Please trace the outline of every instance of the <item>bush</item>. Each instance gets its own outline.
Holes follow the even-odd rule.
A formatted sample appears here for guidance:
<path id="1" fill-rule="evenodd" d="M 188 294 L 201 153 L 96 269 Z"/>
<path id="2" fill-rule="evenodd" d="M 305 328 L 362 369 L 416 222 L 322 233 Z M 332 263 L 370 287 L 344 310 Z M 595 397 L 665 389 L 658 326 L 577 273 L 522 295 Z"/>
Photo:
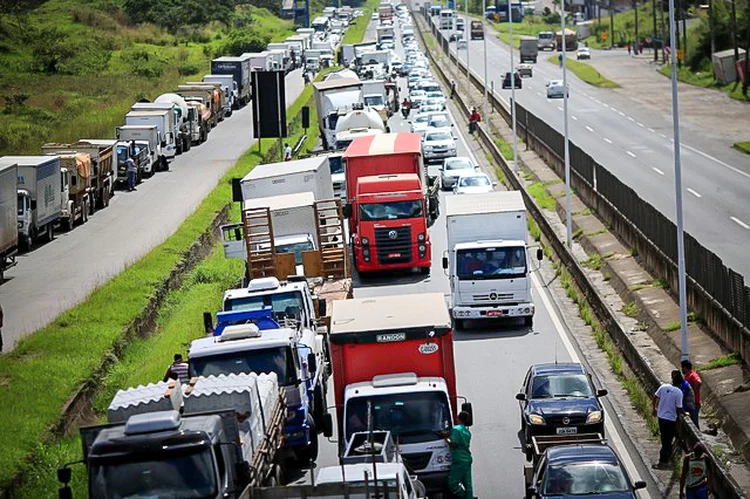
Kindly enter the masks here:
<path id="1" fill-rule="evenodd" d="M 219 21 L 226 24 L 230 20 L 234 7 L 234 0 L 161 0 L 157 2 L 150 0 L 124 0 L 123 7 L 132 20 L 137 23 L 148 22 L 164 27 L 173 32 L 186 26 L 203 25 L 211 21 Z"/>
<path id="2" fill-rule="evenodd" d="M 122 53 L 121 57 L 127 68 L 128 72 L 134 75 L 149 78 L 158 78 L 163 75 L 166 65 L 166 61 L 159 57 L 143 49 L 132 49 Z"/>
<path id="3" fill-rule="evenodd" d="M 178 73 L 182 76 L 187 76 L 197 74 L 200 70 L 199 66 L 186 64 L 187 65 L 182 65 L 178 67 Z"/>
<path id="4" fill-rule="evenodd" d="M 270 37 L 266 35 L 261 36 L 247 29 L 232 29 L 221 46 L 219 52 L 225 55 L 238 56 L 246 52 L 259 52 L 263 51 L 270 41 Z"/>
<path id="5" fill-rule="evenodd" d="M 559 13 L 557 12 L 548 12 L 550 13 L 545 12 L 542 16 L 543 23 L 544 22 L 548 24 L 561 24 L 561 18 Z"/>

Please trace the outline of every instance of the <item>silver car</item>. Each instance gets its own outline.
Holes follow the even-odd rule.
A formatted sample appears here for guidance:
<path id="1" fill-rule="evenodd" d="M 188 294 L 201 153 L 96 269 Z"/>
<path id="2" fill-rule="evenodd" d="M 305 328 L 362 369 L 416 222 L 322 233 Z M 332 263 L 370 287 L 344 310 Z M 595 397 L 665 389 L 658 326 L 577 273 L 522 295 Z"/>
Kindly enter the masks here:
<path id="1" fill-rule="evenodd" d="M 459 194 L 472 194 L 490 192 L 494 190 L 495 183 L 485 173 L 477 172 L 471 174 L 460 176 L 457 180 L 453 188 L 454 193 Z"/>
<path id="2" fill-rule="evenodd" d="M 476 172 L 478 170 L 478 166 L 473 163 L 469 157 L 456 157 L 452 158 L 446 159 L 440 169 L 440 176 L 441 186 L 443 190 L 449 190 L 453 188 L 460 176 Z"/>
<path id="3" fill-rule="evenodd" d="M 562 80 L 552 80 L 547 84 L 547 88 L 546 92 L 549 99 L 554 98 L 563 98 L 566 93 L 569 98 L 569 86 L 566 92 L 566 90 Z"/>
<path id="4" fill-rule="evenodd" d="M 426 162 L 437 161 L 456 156 L 456 139 L 450 127 L 445 129 L 432 129 L 426 132 L 423 137 L 422 142 L 423 157 Z"/>

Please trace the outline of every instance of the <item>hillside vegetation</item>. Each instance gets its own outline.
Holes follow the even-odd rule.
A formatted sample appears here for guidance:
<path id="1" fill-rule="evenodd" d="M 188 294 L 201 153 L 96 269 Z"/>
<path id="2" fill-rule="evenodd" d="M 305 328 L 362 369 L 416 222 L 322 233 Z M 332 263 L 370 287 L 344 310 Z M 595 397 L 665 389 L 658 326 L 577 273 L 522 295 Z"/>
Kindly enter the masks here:
<path id="1" fill-rule="evenodd" d="M 235 0 L 164 0 L 157 2 L 146 0 L 50 0 L 46 2 L 0 2 L 0 154 L 37 154 L 42 143 L 49 141 L 73 141 L 79 138 L 111 138 L 132 103 L 141 98 L 151 99 L 174 88 L 179 82 L 200 78 L 210 71 L 210 59 L 218 55 L 234 55 L 263 49 L 268 42 L 282 40 L 293 32 L 292 23 L 278 18 L 267 9 L 249 5 L 235 6 Z M 264 1 L 264 5 L 274 7 L 270 1 Z"/>

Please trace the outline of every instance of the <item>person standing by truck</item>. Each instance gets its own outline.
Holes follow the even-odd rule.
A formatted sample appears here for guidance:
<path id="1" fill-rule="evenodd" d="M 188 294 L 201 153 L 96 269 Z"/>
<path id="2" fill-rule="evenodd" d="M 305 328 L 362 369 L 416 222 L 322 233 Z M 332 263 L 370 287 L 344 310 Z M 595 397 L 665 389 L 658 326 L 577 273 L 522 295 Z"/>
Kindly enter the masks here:
<path id="1" fill-rule="evenodd" d="M 130 192 L 136 190 L 135 188 L 137 172 L 137 166 L 131 155 L 126 161 L 126 168 L 128 191 Z"/>
<path id="2" fill-rule="evenodd" d="M 178 353 L 174 355 L 174 361 L 167 369 L 164 376 L 163 381 L 166 382 L 170 379 L 178 379 L 182 383 L 188 383 L 190 378 L 189 373 L 189 367 L 188 363 L 184 362 L 181 354 Z"/>
<path id="3" fill-rule="evenodd" d="M 690 412 L 692 421 L 698 429 L 700 429 L 699 422 L 699 415 L 701 403 L 701 389 L 702 381 L 700 376 L 693 368 L 692 362 L 687 359 L 681 361 L 681 368 L 685 381 L 689 383 L 693 390 L 694 394 L 694 404 L 693 408 Z"/>
<path id="4" fill-rule="evenodd" d="M 670 461 L 672 456 L 673 442 L 676 436 L 677 426 L 677 421 L 680 412 L 683 412 L 683 393 L 681 389 L 683 379 L 679 370 L 673 370 L 671 376 L 671 384 L 666 383 L 662 384 L 656 392 L 653 399 L 653 413 L 658 419 L 658 423 L 661 442 L 661 446 L 658 463 L 652 465 L 652 468 L 659 470 L 670 469 Z"/>
<path id="5" fill-rule="evenodd" d="M 457 419 L 459 424 L 453 426 L 449 434 L 444 437 L 450 448 L 451 460 L 450 469 L 448 477 L 448 486 L 451 493 L 456 497 L 474 499 L 472 482 L 471 467 L 473 460 L 470 450 L 471 434 L 468 429 L 468 425 L 470 417 L 467 412 L 462 411 L 458 414 Z"/>
<path id="6" fill-rule="evenodd" d="M 3 350 L 3 339 L 2 335 L 3 319 L 3 310 L 1 304 L 0 307 L 0 352 L 4 351 Z"/>

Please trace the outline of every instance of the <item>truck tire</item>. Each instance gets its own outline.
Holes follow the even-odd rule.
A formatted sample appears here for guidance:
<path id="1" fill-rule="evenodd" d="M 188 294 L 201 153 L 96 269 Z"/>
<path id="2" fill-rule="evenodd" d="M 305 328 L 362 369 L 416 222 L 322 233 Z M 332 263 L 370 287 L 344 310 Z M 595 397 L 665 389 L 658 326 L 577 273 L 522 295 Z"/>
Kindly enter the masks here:
<path id="1" fill-rule="evenodd" d="M 89 202 L 86 200 L 84 200 L 82 205 L 81 224 L 85 224 L 88 220 L 89 214 Z"/>
<path id="2" fill-rule="evenodd" d="M 63 220 L 61 220 L 61 225 L 63 230 L 67 232 L 71 231 L 73 229 L 75 218 L 73 213 L 71 211 L 70 215 Z"/>
<path id="3" fill-rule="evenodd" d="M 53 225 L 54 224 L 50 223 L 45 227 L 46 231 L 46 239 L 50 242 L 54 240 L 54 230 Z"/>
<path id="4" fill-rule="evenodd" d="M 465 329 L 466 323 L 465 319 L 454 319 L 454 330 L 457 329 Z"/>
<path id="5" fill-rule="evenodd" d="M 325 391 L 321 385 L 315 389 L 314 396 L 314 419 L 316 428 L 318 433 L 322 432 L 324 427 L 324 422 L 326 411 L 326 400 Z M 319 366 L 320 368 L 324 368 L 323 366 Z"/>
<path id="6" fill-rule="evenodd" d="M 419 270 L 420 274 L 425 275 L 430 275 L 431 269 L 430 267 L 420 267 Z"/>
<path id="7" fill-rule="evenodd" d="M 319 448 L 317 430 L 312 415 L 308 415 L 307 423 L 310 428 L 310 436 L 311 440 L 309 445 L 305 448 L 295 451 L 296 465 L 299 467 L 306 467 L 317 459 Z"/>
<path id="8" fill-rule="evenodd" d="M 105 208 L 109 206 L 110 200 L 110 192 L 108 188 L 105 188 L 103 192 L 102 198 L 102 202 L 103 208 Z"/>

